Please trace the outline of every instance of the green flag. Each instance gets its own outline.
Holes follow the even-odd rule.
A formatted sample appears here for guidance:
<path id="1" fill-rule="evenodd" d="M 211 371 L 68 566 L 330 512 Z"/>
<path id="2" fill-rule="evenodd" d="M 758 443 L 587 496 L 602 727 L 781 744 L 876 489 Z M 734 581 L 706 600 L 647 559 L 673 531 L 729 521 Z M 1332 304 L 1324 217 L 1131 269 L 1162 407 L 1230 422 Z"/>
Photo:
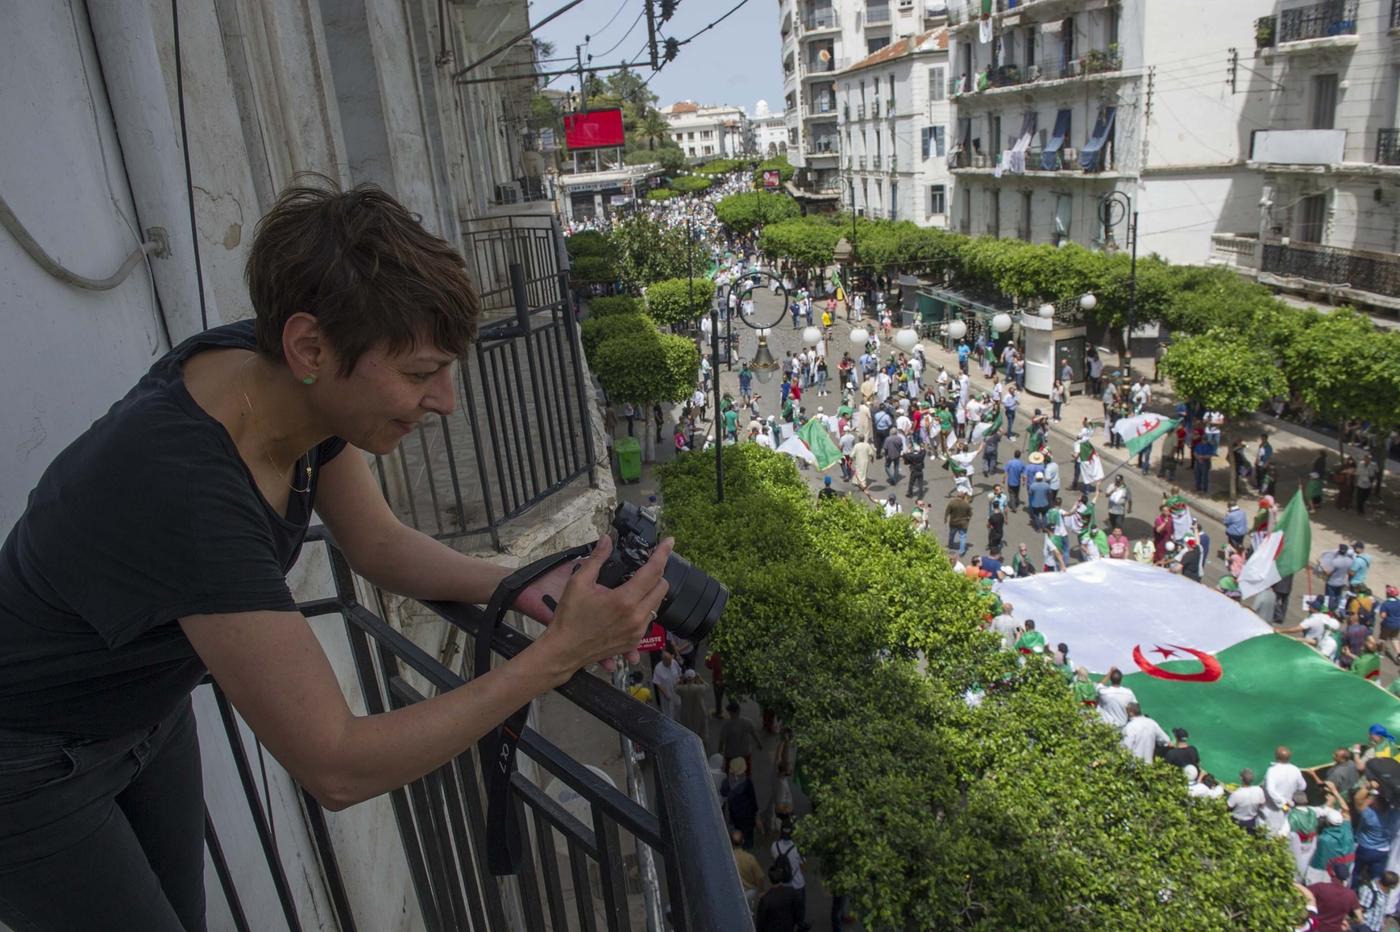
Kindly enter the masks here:
<path id="1" fill-rule="evenodd" d="M 798 432 L 799 436 L 815 456 L 818 469 L 825 470 L 839 462 L 842 457 L 841 451 L 832 439 L 821 417 L 813 417 Z"/>
<path id="2" fill-rule="evenodd" d="M 1135 455 L 1139 453 L 1169 431 L 1175 430 L 1179 423 L 1177 419 L 1163 418 L 1156 414 L 1145 413 L 1119 419 L 1112 424 L 1111 430 L 1123 439 L 1130 454 Z"/>
<path id="3" fill-rule="evenodd" d="M 1257 548 L 1239 574 L 1239 587 L 1243 598 L 1249 598 L 1308 566 L 1311 547 L 1311 535 L 1310 522 L 1303 495 L 1300 490 L 1280 515 L 1277 527 Z"/>

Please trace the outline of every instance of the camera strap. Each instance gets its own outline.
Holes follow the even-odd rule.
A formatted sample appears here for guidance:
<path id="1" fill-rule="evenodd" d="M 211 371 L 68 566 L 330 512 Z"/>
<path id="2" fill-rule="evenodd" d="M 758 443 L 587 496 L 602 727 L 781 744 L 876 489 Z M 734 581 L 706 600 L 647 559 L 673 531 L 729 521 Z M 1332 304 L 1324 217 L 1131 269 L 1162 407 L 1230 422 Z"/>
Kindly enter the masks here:
<path id="1" fill-rule="evenodd" d="M 510 804 L 510 785 L 518 742 L 527 720 L 529 708 L 528 703 L 510 715 L 505 722 L 482 737 L 479 742 L 480 763 L 487 801 L 487 862 L 491 873 L 497 876 L 515 874 L 519 864 L 521 845 L 521 832 L 514 808 Z M 584 557 L 592 553 L 593 545 L 582 545 L 547 556 L 514 571 L 499 583 L 485 609 L 485 620 L 476 634 L 473 679 L 483 676 L 491 670 L 492 643 L 505 615 L 521 592 L 537 579 L 564 563 Z"/>

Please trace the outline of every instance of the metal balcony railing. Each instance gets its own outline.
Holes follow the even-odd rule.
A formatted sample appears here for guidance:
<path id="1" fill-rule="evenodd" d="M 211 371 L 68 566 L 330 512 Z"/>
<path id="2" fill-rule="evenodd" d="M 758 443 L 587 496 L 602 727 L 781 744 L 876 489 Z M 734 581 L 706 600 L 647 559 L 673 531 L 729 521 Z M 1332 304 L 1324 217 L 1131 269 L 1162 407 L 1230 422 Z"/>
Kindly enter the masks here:
<path id="1" fill-rule="evenodd" d="M 1325 0 L 1323 2 L 1281 11 L 1278 15 L 1278 44 L 1334 36 L 1357 34 L 1357 13 L 1359 0 Z"/>
<path id="2" fill-rule="evenodd" d="M 809 31 L 836 28 L 840 25 L 838 11 L 830 7 L 812 9 L 803 19 L 804 28 Z"/>
<path id="3" fill-rule="evenodd" d="M 470 357 L 461 363 L 456 410 L 450 415 L 427 419 L 389 455 L 375 457 L 382 491 L 402 521 L 440 540 L 485 535 L 499 551 L 501 526 L 574 483 L 596 484 L 597 459 L 589 407 L 593 389 L 585 382 L 566 255 L 557 219 L 551 216 L 523 215 L 476 219 L 468 223 L 462 249 L 482 296 L 479 335 Z"/>
<path id="4" fill-rule="evenodd" d="M 865 170 L 867 167 L 867 156 L 862 155 L 858 159 L 858 166 L 861 170 Z"/>
<path id="5" fill-rule="evenodd" d="M 888 3 L 883 3 L 879 4 L 868 4 L 866 8 L 866 26 L 886 25 L 890 23 L 891 19 L 891 12 Z"/>
<path id="6" fill-rule="evenodd" d="M 865 119 L 865 115 L 866 107 L 864 103 L 856 105 L 857 120 L 861 120 Z"/>
<path id="7" fill-rule="evenodd" d="M 529 727 L 520 735 L 519 759 L 532 761 L 543 779 L 554 778 L 587 803 L 591 825 L 563 808 L 522 771 L 513 775 L 511 800 L 523 832 L 521 870 L 513 881 L 492 876 L 485 862 L 486 817 L 475 749 L 413 783 L 389 794 L 400 846 L 376 846 L 375 856 L 403 853 L 401 866 L 411 879 L 420 914 L 417 927 L 435 932 L 462 929 L 566 929 L 572 913 L 582 928 L 631 932 L 635 910 L 643 928 L 669 911 L 677 929 L 711 932 L 752 929 L 702 743 L 690 730 L 589 674 L 580 672 L 556 692 L 601 726 L 645 751 L 652 762 L 648 806 L 601 781 L 591 770 Z M 306 617 L 342 616 L 359 694 L 350 701 L 370 714 L 403 707 L 460 686 L 466 680 L 357 600 L 351 569 L 341 553 L 314 527 L 307 541 L 322 540 L 329 556 L 335 596 L 297 605 Z M 226 697 L 212 686 L 253 825 L 262 844 L 267 870 L 290 929 L 301 929 L 293 887 L 304 865 L 288 872 L 279 853 L 243 732 Z M 350 883 L 339 865 L 355 863 L 345 848 L 346 833 L 331 831 L 339 816 L 326 813 L 304 789 L 300 796 L 338 929 L 364 928 L 370 917 L 355 917 Z M 242 904 L 246 896 L 261 894 L 261 882 L 243 890 L 224 858 L 213 820 L 206 818 L 206 836 L 216 875 L 238 929 L 248 929 Z M 466 636 L 462 670 L 470 670 L 477 629 L 487 620 L 479 607 L 432 602 L 426 606 Z M 503 624 L 492 641 L 492 652 L 508 659 L 526 649 L 532 639 Z"/>
<path id="8" fill-rule="evenodd" d="M 1375 163 L 1385 165 L 1400 165 L 1400 129 L 1393 128 L 1379 129 L 1375 158 Z"/>
<path id="9" fill-rule="evenodd" d="M 1391 0 L 1391 4 L 1389 22 L 1389 28 L 1392 30 L 1400 30 L 1400 0 Z"/>
<path id="10" fill-rule="evenodd" d="M 1355 290 L 1390 296 L 1400 294 L 1400 255 L 1368 252 L 1304 243 L 1266 243 L 1263 247 L 1261 272 L 1347 287 Z"/>
<path id="11" fill-rule="evenodd" d="M 882 156 L 878 154 L 871 156 L 871 167 L 876 170 L 881 169 L 882 160 Z"/>
<path id="12" fill-rule="evenodd" d="M 815 154 L 837 154 L 839 147 L 839 140 L 835 137 L 824 137 L 822 138 L 814 138 L 808 151 Z"/>
<path id="13" fill-rule="evenodd" d="M 827 73 L 845 69 L 846 63 L 844 59 L 838 59 L 833 56 L 829 56 L 827 60 L 823 61 L 818 57 L 814 55 L 806 64 L 806 72 L 810 74 Z"/>

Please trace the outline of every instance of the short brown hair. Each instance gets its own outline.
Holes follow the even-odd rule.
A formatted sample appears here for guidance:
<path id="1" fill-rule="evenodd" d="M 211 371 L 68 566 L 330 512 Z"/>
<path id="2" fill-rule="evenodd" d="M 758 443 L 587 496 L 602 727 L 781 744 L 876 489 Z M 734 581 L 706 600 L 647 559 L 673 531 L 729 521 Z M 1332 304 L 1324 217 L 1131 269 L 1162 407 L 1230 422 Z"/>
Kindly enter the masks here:
<path id="1" fill-rule="evenodd" d="M 328 177 L 315 176 L 316 184 L 289 186 L 258 223 L 245 275 L 255 316 L 255 335 L 259 352 L 281 360 L 283 327 L 293 314 L 304 311 L 315 317 L 341 361 L 340 375 L 350 375 L 362 354 L 383 342 L 390 353 L 409 352 L 425 337 L 438 349 L 462 357 L 475 336 L 479 299 L 460 253 L 447 242 L 425 230 L 417 218 L 379 187 L 365 183 L 343 192 Z"/>

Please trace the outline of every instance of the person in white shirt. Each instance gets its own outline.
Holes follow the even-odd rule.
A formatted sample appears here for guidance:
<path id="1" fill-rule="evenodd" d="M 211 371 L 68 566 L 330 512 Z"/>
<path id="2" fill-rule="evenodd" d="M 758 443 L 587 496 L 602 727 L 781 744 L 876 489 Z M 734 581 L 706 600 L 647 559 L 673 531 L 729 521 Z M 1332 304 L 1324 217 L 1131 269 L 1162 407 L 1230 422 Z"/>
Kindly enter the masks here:
<path id="1" fill-rule="evenodd" d="M 1217 783 L 1210 787 L 1201 781 L 1199 771 L 1196 766 L 1188 764 L 1183 769 L 1188 785 L 1188 796 L 1202 798 L 1220 798 L 1224 793 L 1224 787 Z"/>
<path id="2" fill-rule="evenodd" d="M 1128 702 L 1125 708 L 1127 720 L 1122 730 L 1121 743 L 1133 756 L 1146 763 L 1150 763 L 1155 759 L 1157 747 L 1171 744 L 1170 739 L 1156 721 L 1142 714 L 1138 702 Z M 1102 708 L 1102 697 L 1099 706 Z"/>
<path id="3" fill-rule="evenodd" d="M 672 648 L 668 646 L 663 650 L 661 659 L 652 670 L 652 684 L 658 705 L 664 714 L 672 718 L 676 717 L 677 706 L 675 688 L 681 676 L 681 665 L 675 658 Z"/>
<path id="4" fill-rule="evenodd" d="M 1253 785 L 1255 776 L 1251 769 L 1245 768 L 1240 773 L 1240 786 L 1229 795 L 1226 804 L 1232 818 L 1240 827 L 1252 832 L 1255 830 L 1260 814 L 1266 803 L 1266 795 L 1263 787 Z"/>
<path id="5" fill-rule="evenodd" d="M 1340 644 L 1337 633 L 1340 628 L 1340 622 L 1330 615 L 1322 612 L 1315 612 L 1306 618 L 1299 625 L 1278 629 L 1279 633 L 1302 633 L 1304 641 L 1313 646 L 1324 656 L 1335 663 L 1340 648 Z"/>
<path id="6" fill-rule="evenodd" d="M 1286 835 L 1288 830 L 1287 811 L 1292 807 L 1294 798 L 1299 793 L 1306 791 L 1306 785 L 1300 769 L 1291 763 L 1291 750 L 1285 746 L 1279 746 L 1276 750 L 1275 759 L 1266 772 L 1264 783 L 1266 802 L 1264 809 L 1264 819 L 1272 833 L 1281 836 Z"/>
<path id="7" fill-rule="evenodd" d="M 1019 626 L 1011 614 L 1013 607 L 1010 602 L 1002 602 L 1003 613 L 995 617 L 991 623 L 992 630 L 1001 636 L 1004 649 L 1011 649 L 1016 639 L 1016 632 Z"/>
<path id="8" fill-rule="evenodd" d="M 1101 717 L 1106 723 L 1121 729 L 1127 724 L 1127 708 L 1129 704 L 1138 702 L 1132 690 L 1121 685 L 1122 673 L 1114 666 L 1097 686 L 1098 698 L 1098 710 Z"/>

